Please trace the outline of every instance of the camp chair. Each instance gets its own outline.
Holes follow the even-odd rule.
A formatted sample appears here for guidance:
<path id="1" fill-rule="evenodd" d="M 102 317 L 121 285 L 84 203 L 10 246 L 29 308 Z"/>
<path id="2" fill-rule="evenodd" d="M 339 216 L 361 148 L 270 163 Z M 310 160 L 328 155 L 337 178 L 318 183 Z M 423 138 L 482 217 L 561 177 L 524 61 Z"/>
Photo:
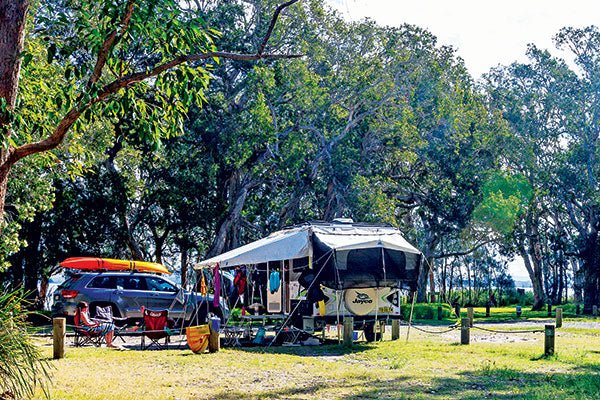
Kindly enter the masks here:
<path id="1" fill-rule="evenodd" d="M 93 332 L 88 331 L 84 329 L 81 320 L 80 312 L 79 308 L 76 308 L 74 319 L 74 346 L 77 347 L 84 346 L 88 344 L 92 344 L 97 347 L 101 346 L 104 341 L 104 337 L 101 333 Z"/>
<path id="2" fill-rule="evenodd" d="M 155 311 L 143 308 L 143 312 L 144 326 L 141 335 L 141 349 L 145 350 L 154 345 L 159 349 L 166 349 L 169 342 L 169 337 L 172 333 L 169 326 L 168 310 Z M 150 338 L 150 342 L 146 347 L 145 342 L 145 337 Z M 162 344 L 159 341 L 164 338 L 166 343 Z"/>
<path id="3" fill-rule="evenodd" d="M 112 322 L 114 325 L 114 336 L 113 341 L 119 337 L 124 344 L 125 340 L 122 335 L 126 330 L 127 325 L 124 321 L 128 318 L 114 317 L 111 305 L 108 305 L 104 307 L 97 306 L 95 315 L 94 320 L 101 322 Z"/>

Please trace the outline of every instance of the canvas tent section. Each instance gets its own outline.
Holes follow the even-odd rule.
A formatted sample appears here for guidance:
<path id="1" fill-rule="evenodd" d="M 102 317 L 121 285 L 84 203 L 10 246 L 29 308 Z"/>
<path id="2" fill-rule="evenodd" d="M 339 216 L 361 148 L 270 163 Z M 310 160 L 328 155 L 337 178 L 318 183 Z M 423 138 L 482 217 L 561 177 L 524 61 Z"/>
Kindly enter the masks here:
<path id="1" fill-rule="evenodd" d="M 397 287 L 412 290 L 416 290 L 421 253 L 406 241 L 399 231 L 393 227 L 369 226 L 361 227 L 328 225 L 314 228 L 312 245 L 315 262 L 313 270 L 322 271 L 318 277 L 318 283 L 333 289 L 364 288 L 371 287 Z M 328 253 L 333 256 L 327 258 Z"/>
<path id="2" fill-rule="evenodd" d="M 337 290 L 353 287 L 396 287 L 415 290 L 421 258 L 421 252 L 405 240 L 399 230 L 390 226 L 347 223 L 335 223 L 312 222 L 273 233 L 267 237 L 201 262 L 194 267 L 198 269 L 212 267 L 218 263 L 221 268 L 232 268 L 236 266 L 259 264 L 276 261 L 308 258 L 313 261 L 311 271 L 306 272 L 300 282 L 306 287 L 314 282 Z"/>

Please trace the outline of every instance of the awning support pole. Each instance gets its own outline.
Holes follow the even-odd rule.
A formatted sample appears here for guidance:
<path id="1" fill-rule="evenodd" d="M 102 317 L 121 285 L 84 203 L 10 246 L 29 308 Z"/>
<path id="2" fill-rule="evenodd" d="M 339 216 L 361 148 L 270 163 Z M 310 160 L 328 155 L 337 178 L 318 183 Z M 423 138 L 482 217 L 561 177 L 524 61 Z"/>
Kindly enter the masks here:
<path id="1" fill-rule="evenodd" d="M 411 323 L 412 323 L 413 313 L 416 297 L 416 292 L 413 292 L 412 295 L 413 298 L 411 308 L 408 325 L 406 341 L 408 343 L 410 331 Z"/>

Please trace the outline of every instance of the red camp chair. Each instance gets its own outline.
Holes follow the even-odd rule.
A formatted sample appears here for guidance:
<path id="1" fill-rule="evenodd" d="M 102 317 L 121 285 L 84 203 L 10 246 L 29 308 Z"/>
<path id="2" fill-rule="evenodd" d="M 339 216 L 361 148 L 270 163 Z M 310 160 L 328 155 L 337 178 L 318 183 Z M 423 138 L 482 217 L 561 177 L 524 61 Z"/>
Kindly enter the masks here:
<path id="1" fill-rule="evenodd" d="M 142 331 L 141 342 L 141 349 L 145 350 L 154 345 L 159 349 L 166 349 L 169 342 L 169 337 L 171 333 L 169 325 L 168 310 L 155 311 L 147 309 L 143 309 L 144 326 Z M 146 347 L 145 342 L 145 337 L 150 338 L 150 342 Z M 164 338 L 165 340 L 164 344 L 158 342 Z"/>
<path id="2" fill-rule="evenodd" d="M 88 344 L 92 344 L 97 347 L 101 346 L 104 341 L 104 335 L 98 332 L 88 331 L 83 328 L 83 324 L 81 320 L 80 310 L 78 306 L 75 311 L 74 320 L 74 346 L 77 347 L 84 346 Z"/>

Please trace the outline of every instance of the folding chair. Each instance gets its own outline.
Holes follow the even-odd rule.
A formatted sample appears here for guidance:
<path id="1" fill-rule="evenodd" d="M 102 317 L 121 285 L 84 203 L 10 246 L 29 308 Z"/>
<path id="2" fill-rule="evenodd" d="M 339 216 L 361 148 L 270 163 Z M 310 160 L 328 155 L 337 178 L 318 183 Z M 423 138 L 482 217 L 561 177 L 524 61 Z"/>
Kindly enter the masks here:
<path id="1" fill-rule="evenodd" d="M 74 346 L 79 347 L 91 344 L 99 348 L 104 341 L 104 336 L 100 333 L 86 330 L 83 325 L 81 321 L 80 311 L 78 307 L 75 312 L 74 321 Z"/>
<path id="2" fill-rule="evenodd" d="M 122 335 L 126 331 L 127 325 L 124 321 L 128 319 L 124 317 L 114 317 L 111 305 L 106 305 L 108 306 L 102 307 L 97 306 L 95 315 L 94 320 L 101 322 L 112 322 L 115 328 L 114 331 L 114 337 L 113 341 L 119 337 L 124 344 L 125 340 Z M 121 326 L 117 324 L 117 321 L 120 321 Z"/>
<path id="3" fill-rule="evenodd" d="M 173 327 L 169 326 L 168 310 L 155 311 L 147 309 L 143 309 L 144 327 L 141 333 L 141 349 L 145 350 L 154 345 L 159 349 L 166 349 L 169 342 L 169 336 L 173 333 L 169 330 Z M 145 337 L 150 338 L 150 342 L 146 347 L 145 342 Z M 158 342 L 164 338 L 165 340 L 164 344 Z"/>

